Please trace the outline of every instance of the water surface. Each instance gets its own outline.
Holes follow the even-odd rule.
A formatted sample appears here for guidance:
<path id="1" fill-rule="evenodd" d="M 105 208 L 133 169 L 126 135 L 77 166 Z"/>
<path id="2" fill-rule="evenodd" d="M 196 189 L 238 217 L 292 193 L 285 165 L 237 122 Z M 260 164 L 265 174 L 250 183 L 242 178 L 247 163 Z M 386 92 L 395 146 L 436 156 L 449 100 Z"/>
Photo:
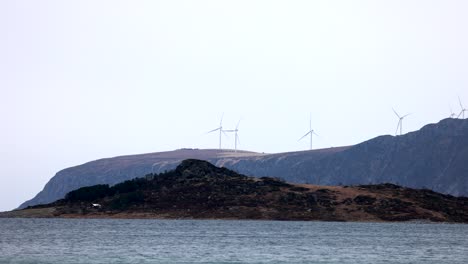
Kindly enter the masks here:
<path id="1" fill-rule="evenodd" d="M 191 263 L 374 263 L 411 263 L 464 264 L 468 263 L 468 225 L 447 224 L 383 223 L 292 222 L 270 221 L 164 220 L 52 219 L 0 219 L 0 263 Z"/>

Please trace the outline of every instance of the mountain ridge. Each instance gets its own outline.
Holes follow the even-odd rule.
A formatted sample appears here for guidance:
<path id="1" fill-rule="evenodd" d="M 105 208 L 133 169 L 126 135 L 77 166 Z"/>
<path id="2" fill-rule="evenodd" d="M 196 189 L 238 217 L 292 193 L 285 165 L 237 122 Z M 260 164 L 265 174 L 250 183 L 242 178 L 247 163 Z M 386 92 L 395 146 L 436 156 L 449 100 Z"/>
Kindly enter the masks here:
<path id="1" fill-rule="evenodd" d="M 247 175 L 259 177 L 265 176 L 282 177 L 289 182 L 334 185 L 347 184 L 345 185 L 379 183 L 388 182 L 414 188 L 429 188 L 439 192 L 455 195 L 468 195 L 468 124 L 468 120 L 452 119 L 445 119 L 435 124 L 428 124 L 419 130 L 400 136 L 383 135 L 352 146 L 325 149 L 269 154 L 251 152 L 218 150 L 183 149 L 174 151 L 122 156 L 97 160 L 62 170 L 53 177 L 36 197 L 22 204 L 19 208 L 42 203 L 48 203 L 61 198 L 69 191 L 80 187 L 98 184 L 113 184 L 153 172 L 157 173 L 173 169 L 184 159 L 191 158 L 207 160 L 218 166 L 223 166 Z"/>

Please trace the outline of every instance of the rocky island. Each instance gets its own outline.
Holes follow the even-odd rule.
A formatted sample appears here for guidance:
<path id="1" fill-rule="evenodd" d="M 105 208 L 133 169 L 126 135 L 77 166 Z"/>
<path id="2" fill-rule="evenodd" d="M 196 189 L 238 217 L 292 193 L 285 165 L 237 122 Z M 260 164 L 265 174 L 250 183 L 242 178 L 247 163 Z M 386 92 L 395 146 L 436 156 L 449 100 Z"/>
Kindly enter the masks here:
<path id="1" fill-rule="evenodd" d="M 362 185 L 354 186 L 323 186 L 288 183 L 280 179 L 268 177 L 256 178 L 246 176 L 225 168 L 219 168 L 206 161 L 190 159 L 184 161 L 174 170 L 156 175 L 149 174 L 144 177 L 126 181 L 113 186 L 105 185 L 96 185 L 82 188 L 69 192 L 65 198 L 49 204 L 32 206 L 23 209 L 0 213 L 0 217 L 49 217 L 72 218 L 149 218 L 172 219 L 245 219 L 290 220 L 345 221 L 400 221 L 423 220 L 438 222 L 468 222 L 468 198 L 441 194 L 430 190 L 405 188 L 392 184 Z"/>

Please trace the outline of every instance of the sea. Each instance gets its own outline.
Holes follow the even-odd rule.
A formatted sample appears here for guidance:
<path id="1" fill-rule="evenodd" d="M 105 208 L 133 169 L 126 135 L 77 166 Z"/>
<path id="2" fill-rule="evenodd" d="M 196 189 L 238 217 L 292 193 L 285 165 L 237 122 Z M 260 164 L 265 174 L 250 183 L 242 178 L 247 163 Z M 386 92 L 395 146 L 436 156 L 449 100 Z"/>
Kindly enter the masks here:
<path id="1" fill-rule="evenodd" d="M 373 263 L 405 263 L 464 264 L 468 263 L 468 225 L 459 224 L 405 223 L 365 223 L 331 222 L 259 221 L 199 220 L 130 220 L 98 219 L 0 219 L 0 263 L 24 264 L 29 263 L 58 263 L 62 264 L 73 263 L 268 263 Z"/>

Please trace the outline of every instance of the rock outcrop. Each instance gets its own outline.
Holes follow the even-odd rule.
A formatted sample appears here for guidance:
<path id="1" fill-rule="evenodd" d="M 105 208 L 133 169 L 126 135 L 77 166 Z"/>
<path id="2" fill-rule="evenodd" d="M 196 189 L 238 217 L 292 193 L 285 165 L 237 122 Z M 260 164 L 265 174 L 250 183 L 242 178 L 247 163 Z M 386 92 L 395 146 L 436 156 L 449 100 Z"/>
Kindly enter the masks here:
<path id="1" fill-rule="evenodd" d="M 350 187 L 324 186 L 288 183 L 278 179 L 266 177 L 258 178 L 245 176 L 225 168 L 218 168 L 205 161 L 195 160 L 185 160 L 175 170 L 157 175 L 150 174 L 145 177 L 123 182 L 111 187 L 107 185 L 97 185 L 78 189 L 68 193 L 63 199 L 47 205 L 40 205 L 17 211 L 0 214 L 0 217 L 16 217 L 129 218 L 210 219 L 246 219 L 344 221 L 399 221 L 422 220 L 440 222 L 468 222 L 468 198 L 440 194 L 429 190 L 418 190 L 406 188 L 391 184 L 367 185 Z"/>

